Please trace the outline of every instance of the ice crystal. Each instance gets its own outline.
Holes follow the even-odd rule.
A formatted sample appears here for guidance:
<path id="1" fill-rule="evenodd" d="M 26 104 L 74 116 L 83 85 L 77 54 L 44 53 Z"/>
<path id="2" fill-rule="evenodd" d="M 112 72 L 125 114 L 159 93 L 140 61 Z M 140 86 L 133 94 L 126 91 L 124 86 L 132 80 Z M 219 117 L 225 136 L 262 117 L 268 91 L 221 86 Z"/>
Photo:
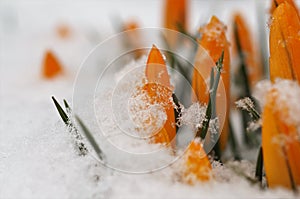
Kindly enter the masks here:
<path id="1" fill-rule="evenodd" d="M 208 131 L 210 132 L 211 141 L 214 142 L 218 141 L 214 139 L 216 139 L 217 136 L 218 138 L 219 132 L 219 121 L 218 117 L 215 118 L 210 120 L 209 125 Z"/>
<path id="2" fill-rule="evenodd" d="M 287 124 L 296 125 L 299 134 L 300 130 L 300 106 L 299 102 L 300 96 L 300 87 L 298 83 L 292 80 L 276 79 L 274 84 L 268 81 L 263 81 L 257 84 L 255 92 L 255 97 L 260 100 L 261 103 L 264 107 L 266 100 L 267 94 L 271 94 L 271 98 L 274 99 L 274 103 L 273 110 L 280 113 L 280 120 L 284 121 Z M 287 108 L 282 112 L 283 107 Z"/>
<path id="3" fill-rule="evenodd" d="M 182 124 L 187 125 L 191 127 L 195 130 L 196 130 L 202 127 L 202 124 L 205 119 L 207 106 L 205 105 L 203 105 L 197 102 L 198 103 L 193 103 L 190 107 L 186 109 L 182 109 L 182 115 L 179 119 L 181 125 Z"/>

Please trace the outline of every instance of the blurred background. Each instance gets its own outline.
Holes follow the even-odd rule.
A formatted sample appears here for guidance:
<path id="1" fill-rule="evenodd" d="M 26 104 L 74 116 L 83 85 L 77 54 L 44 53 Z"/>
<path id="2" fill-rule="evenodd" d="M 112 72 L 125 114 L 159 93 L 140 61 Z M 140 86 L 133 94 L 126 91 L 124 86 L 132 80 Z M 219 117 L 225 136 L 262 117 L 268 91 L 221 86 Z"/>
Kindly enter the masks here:
<path id="1" fill-rule="evenodd" d="M 132 21 L 137 22 L 140 27 L 163 27 L 164 0 L 147 0 L 143 1 L 135 0 L 112 0 L 108 1 L 104 0 L 77 0 L 73 1 L 63 0 L 49 0 L 45 1 L 29 0 L 22 1 L 14 0 L 0 0 L 0 19 L 1 75 L 10 69 L 15 70 L 15 66 L 23 66 L 17 69 L 35 77 L 40 71 L 41 60 L 47 48 L 51 48 L 60 58 L 66 68 L 70 68 L 73 73 L 94 46 L 120 30 L 120 24 Z M 191 0 L 188 5 L 188 31 L 192 32 L 196 32 L 200 25 L 206 23 L 212 15 L 216 15 L 226 24 L 230 24 L 232 11 L 237 10 L 242 12 L 248 23 L 251 27 L 251 32 L 256 36 L 266 40 L 265 34 L 267 30 L 267 17 L 268 7 L 271 1 L 265 0 Z"/>

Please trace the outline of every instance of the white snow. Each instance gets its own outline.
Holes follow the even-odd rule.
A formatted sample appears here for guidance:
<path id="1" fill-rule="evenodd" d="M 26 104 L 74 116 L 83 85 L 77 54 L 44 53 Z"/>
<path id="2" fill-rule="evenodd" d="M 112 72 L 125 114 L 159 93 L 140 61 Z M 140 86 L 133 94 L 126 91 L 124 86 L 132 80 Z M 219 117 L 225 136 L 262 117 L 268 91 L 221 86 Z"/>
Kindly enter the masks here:
<path id="1" fill-rule="evenodd" d="M 300 87 L 297 81 L 280 79 L 276 79 L 274 84 L 268 81 L 262 81 L 258 83 L 255 95 L 257 99 L 261 101 L 260 105 L 264 106 L 266 102 L 266 97 L 271 97 L 275 101 L 274 107 L 274 111 L 281 111 L 280 118 L 288 123 L 287 124 L 300 124 L 300 116 L 299 118 L 300 110 L 299 100 L 300 98 Z M 286 109 L 286 111 L 282 111 Z"/>

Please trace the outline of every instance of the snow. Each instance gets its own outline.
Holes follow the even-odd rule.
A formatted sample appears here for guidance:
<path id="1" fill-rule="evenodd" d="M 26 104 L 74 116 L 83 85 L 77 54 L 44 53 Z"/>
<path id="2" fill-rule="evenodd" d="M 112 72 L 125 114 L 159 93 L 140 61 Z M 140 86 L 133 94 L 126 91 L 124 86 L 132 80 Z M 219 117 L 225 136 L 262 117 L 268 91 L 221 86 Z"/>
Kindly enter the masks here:
<path id="1" fill-rule="evenodd" d="M 247 111 L 249 112 L 253 109 L 255 109 L 253 101 L 248 97 L 241 99 L 235 102 L 235 103 L 238 108 L 242 108 L 242 109 Z"/>
<path id="2" fill-rule="evenodd" d="M 300 96 L 300 86 L 296 81 L 280 79 L 276 79 L 274 83 L 266 80 L 259 82 L 256 87 L 255 97 L 260 100 L 261 107 L 264 107 L 267 99 L 270 98 L 274 100 L 274 105 L 273 110 L 276 112 L 280 112 L 279 116 L 280 120 L 284 121 L 288 124 L 294 125 L 297 129 L 298 134 L 300 134 L 300 116 L 299 118 L 300 110 L 299 102 Z"/>
<path id="3" fill-rule="evenodd" d="M 201 125 L 204 120 L 205 120 L 206 110 L 207 106 L 206 105 L 202 105 L 198 103 L 193 103 L 191 106 L 186 109 L 183 108 L 182 111 L 182 115 L 180 118 L 180 124 L 184 124 L 190 126 L 191 126 L 194 131 L 197 129 L 202 127 Z"/>
<path id="4" fill-rule="evenodd" d="M 16 1 L 0 2 L 0 107 L 0 198 L 108 198 L 112 199 L 121 198 L 242 198 L 297 198 L 291 192 L 283 189 L 267 190 L 261 190 L 257 185 L 253 185 L 232 170 L 230 165 L 221 166 L 218 162 L 213 162 L 215 179 L 207 183 L 201 183 L 191 186 L 179 181 L 177 174 L 180 170 L 180 158 L 168 167 L 151 173 L 141 174 L 129 174 L 105 167 L 91 155 L 83 156 L 78 156 L 74 148 L 72 139 L 67 129 L 59 117 L 51 99 L 52 94 L 61 102 L 63 98 L 72 103 L 73 86 L 76 74 L 82 61 L 98 41 L 105 39 L 113 31 L 107 17 L 112 11 L 112 5 L 89 0 L 86 4 L 80 1 L 70 4 L 66 1 L 57 1 L 44 3 L 35 1 L 22 2 Z M 65 67 L 65 73 L 54 80 L 46 80 L 40 77 L 40 67 L 43 54 L 47 48 L 52 48 Z M 140 16 L 144 16 L 143 21 L 146 25 L 155 26 L 158 22 L 160 10 L 155 8 L 160 5 L 159 1 L 145 1 L 144 6 L 153 11 L 151 16 L 146 16 L 142 9 L 135 13 Z M 70 24 L 74 34 L 66 40 L 59 39 L 53 29 L 61 19 Z M 131 142 L 121 142 L 117 139 L 119 144 L 129 150 L 150 150 L 161 149 L 160 145 L 155 145 L 144 142 L 136 145 Z M 165 160 L 174 159 L 173 155 L 167 150 L 160 150 L 159 156 L 149 164 L 149 168 L 155 167 Z M 124 157 L 117 156 L 108 150 L 106 156 L 117 162 L 124 160 L 124 167 L 130 168 L 134 166 L 134 158 L 131 162 Z M 252 162 L 232 162 L 233 165 L 238 165 L 241 170 L 253 176 L 254 166 Z M 112 126 L 109 117 L 111 113 L 105 111 L 106 115 L 102 115 L 107 128 L 111 134 L 119 135 L 119 130 Z M 127 13 L 121 11 L 121 17 L 128 17 L 135 7 L 137 1 L 129 1 Z M 6 25 L 4 18 L 9 18 L 12 22 Z M 103 30 L 96 25 L 110 27 Z M 99 13 L 106 16 L 104 21 Z M 122 4 L 121 0 L 113 2 Z M 108 98 L 112 93 L 106 92 Z"/>

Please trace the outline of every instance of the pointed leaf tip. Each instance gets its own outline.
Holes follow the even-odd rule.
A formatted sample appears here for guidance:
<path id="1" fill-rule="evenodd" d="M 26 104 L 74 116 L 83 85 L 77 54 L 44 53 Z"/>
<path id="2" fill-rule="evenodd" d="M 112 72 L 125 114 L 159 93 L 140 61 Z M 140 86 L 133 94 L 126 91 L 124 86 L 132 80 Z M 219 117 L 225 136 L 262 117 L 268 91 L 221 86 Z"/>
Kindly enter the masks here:
<path id="1" fill-rule="evenodd" d="M 67 115 L 60 105 L 57 101 L 53 95 L 52 97 L 51 97 L 55 105 L 57 110 L 63 121 L 66 125 L 68 125 L 69 119 Z"/>

